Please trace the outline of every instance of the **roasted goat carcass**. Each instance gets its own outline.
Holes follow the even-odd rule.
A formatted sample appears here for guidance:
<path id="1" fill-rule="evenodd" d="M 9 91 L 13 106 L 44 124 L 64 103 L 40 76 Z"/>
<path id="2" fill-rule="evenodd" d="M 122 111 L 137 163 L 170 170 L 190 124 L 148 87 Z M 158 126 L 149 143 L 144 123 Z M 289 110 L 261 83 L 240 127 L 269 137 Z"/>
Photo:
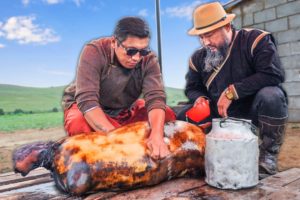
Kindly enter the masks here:
<path id="1" fill-rule="evenodd" d="M 200 127 L 195 125 L 181 121 L 174 121 L 165 124 L 164 130 L 165 136 L 165 141 L 168 145 L 171 154 L 162 160 L 154 160 L 150 157 L 150 153 L 146 146 L 146 139 L 150 132 L 149 126 L 147 122 L 138 122 L 124 126 L 107 133 L 98 132 L 78 135 L 71 137 L 62 139 L 56 142 L 39 142 L 23 146 L 15 150 L 13 154 L 13 163 L 15 172 L 21 173 L 24 176 L 37 167 L 44 167 L 52 172 L 57 187 L 62 191 L 76 195 L 80 195 L 89 192 L 100 190 L 115 190 L 130 189 L 157 184 L 163 181 L 189 174 L 204 173 L 204 159 L 205 135 Z"/>

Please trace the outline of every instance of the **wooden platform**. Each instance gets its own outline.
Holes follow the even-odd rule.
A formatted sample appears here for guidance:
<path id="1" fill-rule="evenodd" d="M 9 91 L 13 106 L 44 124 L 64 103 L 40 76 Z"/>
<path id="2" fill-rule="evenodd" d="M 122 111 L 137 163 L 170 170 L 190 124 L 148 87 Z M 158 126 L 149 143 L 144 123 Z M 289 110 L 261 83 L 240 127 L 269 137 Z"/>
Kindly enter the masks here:
<path id="1" fill-rule="evenodd" d="M 158 199 L 171 200 L 208 199 L 218 200 L 245 199 L 260 199 L 281 200 L 285 199 L 294 200 L 300 200 L 300 168 L 293 168 L 262 180 L 256 187 L 249 189 L 244 189 L 236 191 L 230 190 L 222 190 L 211 187 L 206 184 L 203 179 L 191 179 L 183 178 L 170 181 L 151 187 L 123 192 L 100 192 L 80 197 L 69 196 L 56 190 L 54 183 L 47 170 L 41 169 L 33 170 L 26 178 L 11 172 L 11 173 L 0 174 L 0 199 L 11 200 L 20 199 L 25 200 L 52 199 L 50 200 L 67 199 L 83 199 L 87 200 L 96 199 L 116 199 L 120 200 L 143 199 L 149 199 L 154 200 Z"/>

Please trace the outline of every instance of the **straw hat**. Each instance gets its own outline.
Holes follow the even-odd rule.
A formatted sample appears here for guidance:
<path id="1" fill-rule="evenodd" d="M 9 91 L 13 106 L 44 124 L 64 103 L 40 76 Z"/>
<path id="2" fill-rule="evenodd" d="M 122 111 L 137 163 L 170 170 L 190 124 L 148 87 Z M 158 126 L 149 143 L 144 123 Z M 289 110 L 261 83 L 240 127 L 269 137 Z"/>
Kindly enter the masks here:
<path id="1" fill-rule="evenodd" d="M 197 35 L 206 33 L 212 31 L 229 23 L 235 18 L 235 14 L 227 14 L 222 6 L 219 2 L 214 2 L 212 3 L 204 4 L 200 6 L 195 9 L 193 15 L 194 23 L 194 27 L 187 32 L 191 35 Z"/>

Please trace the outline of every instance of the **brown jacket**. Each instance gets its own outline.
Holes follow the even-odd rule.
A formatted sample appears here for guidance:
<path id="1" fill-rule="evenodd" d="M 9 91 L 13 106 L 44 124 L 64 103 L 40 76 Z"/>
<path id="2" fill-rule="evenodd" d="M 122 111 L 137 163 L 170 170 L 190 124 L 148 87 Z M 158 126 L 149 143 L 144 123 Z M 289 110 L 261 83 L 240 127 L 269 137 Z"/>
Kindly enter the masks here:
<path id="1" fill-rule="evenodd" d="M 117 111 L 130 108 L 131 105 L 143 94 L 148 112 L 154 108 L 158 108 L 165 109 L 165 103 L 166 99 L 159 65 L 156 56 L 152 53 L 144 57 L 137 65 L 134 69 L 127 69 L 121 66 L 114 54 L 114 51 L 111 47 L 111 38 L 102 38 L 89 42 L 83 49 L 78 64 L 77 73 L 75 81 L 68 86 L 64 92 L 62 104 L 64 109 L 68 109 L 72 104 L 76 102 L 81 112 L 85 113 L 88 110 L 99 105 L 107 114 Z"/>

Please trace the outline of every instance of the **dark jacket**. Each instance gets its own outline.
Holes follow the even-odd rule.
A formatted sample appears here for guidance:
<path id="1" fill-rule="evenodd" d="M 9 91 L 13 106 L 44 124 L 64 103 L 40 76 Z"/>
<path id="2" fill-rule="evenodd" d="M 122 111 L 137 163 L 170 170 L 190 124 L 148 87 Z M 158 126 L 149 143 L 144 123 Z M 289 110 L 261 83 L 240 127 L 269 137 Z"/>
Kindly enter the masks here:
<path id="1" fill-rule="evenodd" d="M 214 110 L 217 110 L 216 105 L 220 96 L 225 89 L 231 84 L 234 86 L 238 99 L 233 101 L 229 108 L 228 113 L 229 116 L 242 117 L 250 110 L 255 94 L 264 87 L 269 86 L 279 86 L 284 80 L 284 74 L 275 45 L 274 39 L 271 34 L 260 30 L 252 29 L 244 29 L 237 31 L 233 30 L 235 34 L 232 44 L 232 46 L 227 59 L 224 64 L 217 69 L 218 73 L 212 78 L 210 83 L 207 83 L 214 70 L 207 72 L 203 71 L 206 52 L 204 48 L 197 50 L 190 59 L 189 70 L 186 76 L 187 82 L 185 92 L 192 104 L 199 96 L 204 96 L 210 100 Z"/>
<path id="2" fill-rule="evenodd" d="M 76 102 L 81 112 L 83 113 L 92 108 L 98 106 L 108 113 L 115 110 L 120 111 L 123 109 L 127 109 L 143 94 L 146 103 L 146 107 L 148 111 L 154 108 L 158 108 L 165 109 L 165 103 L 166 99 L 159 65 L 156 56 L 152 53 L 142 58 L 142 59 L 134 69 L 127 69 L 121 66 L 114 54 L 114 51 L 111 47 L 111 38 L 102 38 L 89 43 L 83 48 L 78 65 L 76 79 L 70 86 L 65 89 L 62 102 L 64 109 L 69 108 L 72 104 Z"/>

